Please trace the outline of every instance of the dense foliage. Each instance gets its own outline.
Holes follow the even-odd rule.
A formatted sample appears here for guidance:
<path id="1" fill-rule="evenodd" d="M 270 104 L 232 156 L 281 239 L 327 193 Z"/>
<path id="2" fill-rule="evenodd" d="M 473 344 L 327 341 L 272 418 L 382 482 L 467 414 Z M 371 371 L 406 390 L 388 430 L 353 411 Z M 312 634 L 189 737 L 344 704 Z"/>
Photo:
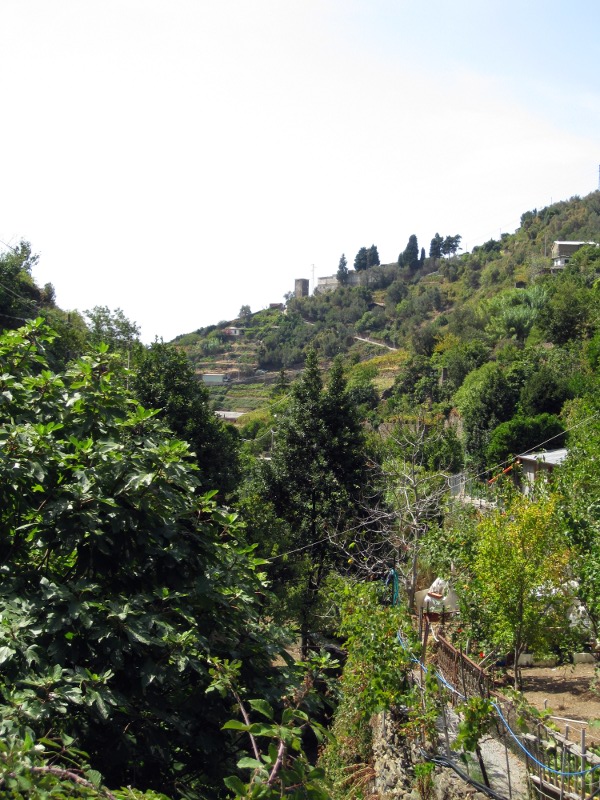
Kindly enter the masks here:
<path id="1" fill-rule="evenodd" d="M 43 348 L 54 336 L 40 321 L 30 327 L 5 335 L 0 344 L 2 375 L 0 558 L 3 577 L 0 593 L 2 680 L 0 686 L 0 717 L 3 735 L 31 730 L 36 735 L 70 735 L 112 785 L 130 783 L 174 792 L 176 787 L 196 787 L 216 781 L 235 745 L 219 728 L 228 716 L 224 703 L 204 696 L 210 681 L 206 656 L 243 657 L 245 683 L 268 693 L 270 653 L 277 639 L 265 638 L 258 620 L 263 582 L 234 515 L 218 509 L 208 495 L 198 494 L 198 472 L 187 446 L 127 393 L 118 360 L 103 348 L 78 360 L 62 375 L 48 370 Z"/>
<path id="2" fill-rule="evenodd" d="M 226 494 L 236 488 L 240 478 L 240 472 L 235 428 L 223 426 L 211 411 L 207 389 L 195 377 L 192 366 L 182 351 L 161 342 L 156 342 L 138 352 L 133 387 L 140 402 L 146 407 L 160 409 L 162 417 L 172 430 L 182 439 L 188 442 L 197 459 L 200 483 L 206 490 L 217 489 Z"/>
<path id="3" fill-rule="evenodd" d="M 38 288 L 31 273 L 37 259 L 26 242 L 0 257 L 0 361 L 0 527 L 0 734 L 4 784 L 17 796 L 103 795 L 102 782 L 185 797 L 270 796 L 326 797 L 330 790 L 315 762 L 315 739 L 331 712 L 317 697 L 334 695 L 318 664 L 307 667 L 309 655 L 337 631 L 349 653 L 332 741 L 322 761 L 340 797 L 349 785 L 357 793 L 368 785 L 370 751 L 365 722 L 373 711 L 413 699 L 390 676 L 404 669 L 404 657 L 390 640 L 403 612 L 385 605 L 374 580 L 394 573 L 408 602 L 438 574 L 454 583 L 462 611 L 458 642 L 476 642 L 484 652 L 516 658 L 525 647 L 566 653 L 573 642 L 586 647 L 600 632 L 600 544 L 598 506 L 600 319 L 600 246 L 582 246 L 563 270 L 551 273 L 548 246 L 554 239 L 600 240 L 600 192 L 523 214 L 520 228 L 459 255 L 461 236 L 433 236 L 427 257 L 413 233 L 396 263 L 381 265 L 375 245 L 356 254 L 351 286 L 345 255 L 338 264 L 339 288 L 254 313 L 242 305 L 234 334 L 225 322 L 179 337 L 175 344 L 141 345 L 137 326 L 120 311 L 98 306 L 82 315 L 56 308 L 52 286 Z M 545 485 L 524 497 L 517 457 L 524 452 L 566 445 L 570 455 Z M 241 418 L 238 434 L 215 419 L 211 406 L 256 381 L 255 413 Z M 217 365 L 236 379 L 208 393 L 197 377 Z M 486 514 L 448 503 L 448 487 L 468 498 L 485 497 Z M 306 661 L 299 673 L 280 646 L 286 634 Z M 433 735 L 437 698 L 413 722 Z M 584 620 L 577 629 L 567 619 L 574 604 Z"/>
<path id="4" fill-rule="evenodd" d="M 294 566 L 289 577 L 295 587 L 291 594 L 296 596 L 302 653 L 307 656 L 310 632 L 315 628 L 315 614 L 324 580 L 341 553 L 337 541 L 360 513 L 359 500 L 363 491 L 366 477 L 364 439 L 357 415 L 348 395 L 340 361 L 335 362 L 330 374 L 328 387 L 324 388 L 315 352 L 310 351 L 303 376 L 293 386 L 290 404 L 282 417 L 270 460 L 264 464 L 261 477 L 264 487 L 264 497 L 270 499 L 275 516 L 286 523 L 287 535 L 285 539 L 286 550 L 292 551 L 292 557 L 287 563 Z"/>

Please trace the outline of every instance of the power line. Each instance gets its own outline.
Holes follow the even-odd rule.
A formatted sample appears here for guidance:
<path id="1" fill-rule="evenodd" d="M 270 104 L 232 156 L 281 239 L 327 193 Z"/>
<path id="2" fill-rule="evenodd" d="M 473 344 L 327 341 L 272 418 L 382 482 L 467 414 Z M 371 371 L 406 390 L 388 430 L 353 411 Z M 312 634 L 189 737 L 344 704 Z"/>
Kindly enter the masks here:
<path id="1" fill-rule="evenodd" d="M 26 319 L 21 317 L 3 313 L 4 312 L 0 312 L 0 316 L 4 318 L 7 318 L 17 320 L 27 324 L 28 323 L 32 321 L 31 319 Z"/>
<path id="2" fill-rule="evenodd" d="M 6 248 L 12 250 L 13 252 L 17 252 L 17 248 L 11 245 L 10 245 L 2 240 L 0 240 L 0 244 L 4 245 Z"/>
<path id="3" fill-rule="evenodd" d="M 270 558 L 264 560 L 271 562 L 277 559 L 299 552 L 309 549 L 327 541 L 329 541 L 350 532 L 352 529 L 345 529 L 343 530 L 331 533 L 321 539 L 298 548 L 273 556 Z"/>
<path id="4" fill-rule="evenodd" d="M 340 536 L 349 530 L 344 530 L 327 536 L 303 546 L 290 550 L 265 560 L 270 563 L 280 558 L 310 549 L 324 542 Z M 571 426 L 561 433 L 546 440 L 525 451 L 520 455 L 525 455 L 536 450 L 559 436 L 562 436 L 579 427 L 589 424 L 600 416 L 600 412 L 597 412 L 589 417 Z M 471 478 L 476 479 L 513 461 L 515 459 L 508 459 L 481 473 L 470 476 Z M 466 482 L 467 478 L 462 482 Z"/>
<path id="5" fill-rule="evenodd" d="M 315 546 L 331 539 L 331 536 L 327 536 L 317 541 L 313 542 L 306 545 L 277 555 L 270 558 L 271 559 L 265 559 L 269 562 L 273 562 L 277 559 L 282 558 L 289 555 L 309 549 Z M 335 534 L 340 536 L 341 533 Z"/>
<path id="6" fill-rule="evenodd" d="M 36 303 L 32 298 L 27 298 L 20 295 L 8 287 L 1 283 L 0 282 L 0 287 L 17 298 L 25 302 Z"/>
<path id="7" fill-rule="evenodd" d="M 555 439 L 563 436 L 579 427 L 590 423 L 600 416 L 600 412 L 595 412 L 593 415 L 573 425 L 561 432 L 535 445 L 519 454 L 521 456 L 534 452 Z M 477 474 L 473 474 L 466 477 L 465 480 L 460 482 L 463 483 L 468 479 L 478 479 L 507 465 L 514 462 L 515 458 L 511 457 Z"/>

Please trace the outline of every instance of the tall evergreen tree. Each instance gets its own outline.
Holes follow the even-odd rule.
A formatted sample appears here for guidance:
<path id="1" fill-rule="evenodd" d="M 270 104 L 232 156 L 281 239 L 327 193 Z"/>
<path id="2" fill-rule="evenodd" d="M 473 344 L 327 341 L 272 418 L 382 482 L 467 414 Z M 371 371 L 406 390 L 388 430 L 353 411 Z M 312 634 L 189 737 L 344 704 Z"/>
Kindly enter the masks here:
<path id="1" fill-rule="evenodd" d="M 303 554 L 294 558 L 303 656 L 308 650 L 310 633 L 314 626 L 314 613 L 323 581 L 338 556 L 338 551 L 332 542 L 345 528 L 351 518 L 358 513 L 358 500 L 364 480 L 363 434 L 357 415 L 347 393 L 341 363 L 336 360 L 330 374 L 329 387 L 324 389 L 315 350 L 311 350 L 307 356 L 305 369 L 301 377 L 293 386 L 291 403 L 277 433 L 271 461 L 265 468 L 266 487 L 278 515 L 288 523 L 292 532 L 291 549 L 306 548 Z"/>
<path id="2" fill-rule="evenodd" d="M 400 256 L 398 260 L 399 266 L 405 266 L 409 268 L 412 273 L 417 270 L 419 266 L 419 249 L 416 235 L 412 234 L 409 238 L 406 248 Z"/>
<path id="3" fill-rule="evenodd" d="M 433 259 L 440 259 L 442 256 L 442 247 L 444 239 L 440 234 L 436 232 L 435 236 L 431 240 L 429 252 L 429 257 Z"/>
<path id="4" fill-rule="evenodd" d="M 340 259 L 337 273 L 337 277 L 338 281 L 342 286 L 346 285 L 348 281 L 349 271 L 347 264 L 347 260 L 344 253 Z"/>
<path id="5" fill-rule="evenodd" d="M 367 255 L 367 259 L 368 267 L 376 266 L 380 265 L 380 260 L 377 248 L 373 243 L 369 249 L 368 248 Z"/>
<path id="6" fill-rule="evenodd" d="M 358 252 L 355 258 L 354 263 L 354 269 L 357 271 L 362 271 L 367 269 L 369 265 L 368 262 L 368 252 L 366 247 L 361 247 Z"/>

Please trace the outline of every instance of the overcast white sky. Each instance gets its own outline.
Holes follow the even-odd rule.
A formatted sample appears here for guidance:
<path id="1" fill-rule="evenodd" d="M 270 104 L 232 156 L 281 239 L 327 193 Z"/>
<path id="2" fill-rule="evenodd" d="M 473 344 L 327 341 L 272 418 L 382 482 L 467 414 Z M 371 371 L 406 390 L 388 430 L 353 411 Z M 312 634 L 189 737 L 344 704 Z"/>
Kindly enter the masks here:
<path id="1" fill-rule="evenodd" d="M 0 0 L 0 78 L 2 89 L 0 239 L 10 245 L 27 238 L 41 257 L 34 276 L 39 283 L 53 282 L 61 308 L 119 307 L 141 326 L 144 340 L 165 339 L 236 316 L 243 303 L 256 310 L 283 299 L 298 277 L 333 274 L 343 251 L 351 264 L 359 247 L 377 244 L 382 262 L 395 260 L 413 232 L 427 251 L 433 234 L 461 234 L 467 248 L 516 229 L 522 212 L 598 188 L 600 97 L 598 48 L 599 0 L 253 0 Z"/>

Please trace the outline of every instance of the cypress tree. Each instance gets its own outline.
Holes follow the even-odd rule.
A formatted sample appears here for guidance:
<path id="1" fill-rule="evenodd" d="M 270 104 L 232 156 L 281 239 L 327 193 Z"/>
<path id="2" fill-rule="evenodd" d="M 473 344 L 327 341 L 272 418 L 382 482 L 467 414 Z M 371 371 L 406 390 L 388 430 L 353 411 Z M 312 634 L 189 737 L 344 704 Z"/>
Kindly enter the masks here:
<path id="1" fill-rule="evenodd" d="M 278 516 L 289 524 L 292 534 L 291 547 L 306 548 L 306 553 L 295 560 L 296 581 L 299 588 L 299 613 L 303 656 L 307 653 L 309 635 L 315 624 L 314 612 L 322 583 L 337 557 L 337 549 L 331 540 L 347 527 L 349 520 L 358 513 L 358 498 L 362 488 L 364 472 L 363 432 L 348 393 L 340 360 L 336 360 L 331 371 L 328 389 L 324 389 L 315 350 L 309 350 L 303 375 L 293 386 L 291 403 L 276 435 L 271 463 L 264 466 L 268 493 Z"/>
<path id="2" fill-rule="evenodd" d="M 435 236 L 431 240 L 429 252 L 429 257 L 433 259 L 438 259 L 442 257 L 442 246 L 444 239 L 440 234 L 436 232 Z"/>
<path id="3" fill-rule="evenodd" d="M 361 247 L 358 252 L 355 258 L 354 265 L 354 270 L 359 271 L 365 270 L 369 267 L 368 260 L 368 252 L 366 247 Z"/>
<path id="4" fill-rule="evenodd" d="M 347 260 L 344 253 L 342 254 L 339 263 L 337 274 L 337 278 L 339 283 L 343 286 L 348 283 L 349 270 L 347 264 Z"/>
<path id="5" fill-rule="evenodd" d="M 417 270 L 419 266 L 419 249 L 416 235 L 412 234 L 409 238 L 408 242 L 403 254 L 402 260 L 402 264 L 408 267 L 412 273 Z"/>
<path id="6" fill-rule="evenodd" d="M 377 248 L 373 243 L 369 249 L 368 248 L 367 255 L 367 262 L 369 267 L 380 265 L 380 260 Z"/>

